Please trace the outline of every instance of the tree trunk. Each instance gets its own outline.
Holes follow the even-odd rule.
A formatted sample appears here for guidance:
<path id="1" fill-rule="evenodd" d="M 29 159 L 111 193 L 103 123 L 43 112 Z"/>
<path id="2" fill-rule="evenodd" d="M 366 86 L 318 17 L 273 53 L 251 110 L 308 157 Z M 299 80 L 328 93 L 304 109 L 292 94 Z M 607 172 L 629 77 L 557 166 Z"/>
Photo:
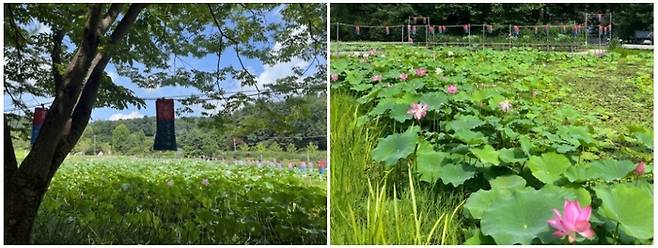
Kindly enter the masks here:
<path id="1" fill-rule="evenodd" d="M 5 224 L 4 228 L 5 244 L 26 244 L 30 243 L 31 230 L 41 202 L 53 177 L 65 158 L 80 138 L 89 120 L 97 95 L 100 77 L 110 59 L 110 55 L 97 50 L 100 42 L 100 38 L 112 24 L 119 11 L 120 4 L 113 4 L 104 19 L 100 19 L 100 5 L 90 5 L 89 19 L 85 28 L 85 35 L 64 76 L 55 83 L 57 87 L 57 93 L 38 138 L 32 149 L 20 166 L 9 175 L 5 173 Z M 148 5 L 144 4 L 132 4 L 110 36 L 110 45 L 116 45 L 128 31 L 141 11 Z M 11 137 L 7 135 L 8 129 L 5 122 L 5 148 L 9 142 L 11 148 Z M 5 160 L 5 172 L 11 169 Z"/>
<path id="2" fill-rule="evenodd" d="M 30 241 L 30 236 L 32 228 L 39 206 L 47 188 L 47 184 L 25 183 L 30 181 L 22 175 L 14 175 L 11 181 L 7 183 L 5 190 L 5 223 L 4 230 L 5 244 L 28 244 Z"/>

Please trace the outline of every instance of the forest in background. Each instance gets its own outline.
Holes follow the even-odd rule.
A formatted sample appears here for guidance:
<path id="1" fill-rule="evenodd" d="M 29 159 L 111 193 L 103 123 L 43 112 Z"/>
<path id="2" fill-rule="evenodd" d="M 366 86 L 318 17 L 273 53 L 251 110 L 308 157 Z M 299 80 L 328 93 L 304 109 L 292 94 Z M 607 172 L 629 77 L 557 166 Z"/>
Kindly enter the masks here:
<path id="1" fill-rule="evenodd" d="M 428 16 L 432 24 L 441 24 L 446 25 L 475 23 L 534 25 L 569 23 L 573 21 L 583 23 L 585 13 L 592 14 L 600 13 L 604 14 L 613 13 L 613 35 L 623 39 L 632 39 L 635 30 L 642 30 L 649 31 L 653 30 L 653 4 L 620 4 L 608 3 L 602 4 L 580 3 L 563 3 L 557 4 L 535 3 L 516 4 L 508 3 L 476 4 L 431 4 L 406 3 L 402 4 L 331 4 L 331 23 L 337 22 L 358 25 L 397 25 L 406 24 L 409 16 Z M 341 30 L 340 37 L 346 37 L 351 35 L 349 30 Z M 335 26 L 331 25 L 331 37 L 335 40 Z"/>
<path id="2" fill-rule="evenodd" d="M 236 149 L 241 156 L 256 157 L 263 153 L 296 152 L 309 150 L 313 152 L 326 150 L 326 97 L 321 96 L 287 97 L 284 101 L 260 100 L 249 104 L 229 115 L 222 115 L 211 118 L 201 117 L 184 117 L 175 119 L 177 142 L 179 149 L 185 157 L 219 157 Z M 142 155 L 151 153 L 156 129 L 156 121 L 154 116 L 145 116 L 141 118 L 121 120 L 100 120 L 91 122 L 73 151 L 74 154 L 94 155 L 102 152 L 106 155 Z M 23 134 L 16 138 L 16 149 L 29 150 L 29 134 Z M 32 123 L 26 120 L 21 125 Z"/>

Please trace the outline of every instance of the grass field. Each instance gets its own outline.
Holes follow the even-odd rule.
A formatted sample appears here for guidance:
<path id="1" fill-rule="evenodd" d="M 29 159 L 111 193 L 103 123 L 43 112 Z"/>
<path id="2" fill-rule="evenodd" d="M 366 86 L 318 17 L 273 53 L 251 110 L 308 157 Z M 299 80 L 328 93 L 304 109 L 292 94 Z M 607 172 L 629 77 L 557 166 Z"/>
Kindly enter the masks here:
<path id="1" fill-rule="evenodd" d="M 218 162 L 189 159 L 144 159 L 133 157 L 102 157 L 71 156 L 64 163 L 54 178 L 40 208 L 33 232 L 33 241 L 37 244 L 326 244 L 326 176 L 308 172 L 267 167 L 226 165 Z"/>

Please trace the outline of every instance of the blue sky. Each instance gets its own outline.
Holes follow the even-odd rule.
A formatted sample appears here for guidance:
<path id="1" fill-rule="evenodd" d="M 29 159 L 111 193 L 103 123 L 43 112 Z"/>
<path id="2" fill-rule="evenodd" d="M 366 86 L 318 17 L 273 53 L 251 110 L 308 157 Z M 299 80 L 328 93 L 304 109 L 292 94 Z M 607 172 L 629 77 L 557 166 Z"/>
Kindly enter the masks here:
<path id="1" fill-rule="evenodd" d="M 290 74 L 293 66 L 305 67 L 309 63 L 300 59 L 294 59 L 290 62 L 273 65 L 266 65 L 257 60 L 245 58 L 244 55 L 242 58 L 246 68 L 257 77 L 259 86 L 266 84 L 274 83 L 276 79 L 284 77 Z M 113 79 L 114 83 L 125 87 L 132 90 L 136 96 L 149 98 L 197 94 L 201 92 L 193 88 L 179 87 L 164 87 L 153 89 L 146 89 L 137 87 L 129 78 L 122 77 L 117 74 L 114 64 L 109 64 L 105 71 Z M 134 106 L 130 106 L 126 109 L 122 110 L 118 110 L 110 108 L 95 108 L 92 114 L 92 121 L 97 120 L 111 120 L 131 118 L 139 118 L 143 116 L 155 116 L 155 100 L 148 100 L 146 103 L 146 108 L 138 109 Z M 205 71 L 213 71 L 216 69 L 217 55 L 211 55 L 201 58 L 187 57 L 177 58 L 176 67 L 186 67 L 188 70 L 192 68 Z M 224 51 L 222 58 L 221 65 L 224 66 L 232 65 L 236 68 L 240 68 L 237 58 L 232 48 Z M 248 90 L 254 88 L 240 87 L 239 82 L 229 79 L 222 82 L 221 84 L 225 91 Z M 40 98 L 27 95 L 21 96 L 28 106 L 51 102 L 53 98 Z M 280 22 L 281 18 L 278 12 L 279 8 L 266 14 L 266 22 Z M 38 32 L 50 32 L 50 28 L 38 23 L 34 23 L 34 29 Z M 5 94 L 4 101 L 5 110 L 10 110 L 14 108 L 9 97 Z M 201 113 L 201 106 L 191 106 L 195 112 L 186 114 L 184 116 L 199 116 Z M 314 67 L 307 73 L 314 73 Z M 76 46 L 68 44 L 72 49 Z M 141 69 L 141 64 L 136 66 Z M 181 104 L 177 101 L 176 106 Z M 275 45 L 272 41 L 270 44 Z"/>

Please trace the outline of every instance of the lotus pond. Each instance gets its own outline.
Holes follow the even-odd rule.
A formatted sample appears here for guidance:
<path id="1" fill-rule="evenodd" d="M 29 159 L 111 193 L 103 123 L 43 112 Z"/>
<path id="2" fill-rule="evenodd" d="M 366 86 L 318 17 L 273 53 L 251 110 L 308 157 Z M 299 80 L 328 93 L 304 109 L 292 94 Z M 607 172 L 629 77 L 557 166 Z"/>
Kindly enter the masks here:
<path id="1" fill-rule="evenodd" d="M 331 68 L 332 230 L 332 244 L 653 244 L 653 129 L 653 53 L 622 50 L 608 51 L 604 56 L 519 49 L 505 51 L 399 46 L 370 46 L 362 52 L 332 53 Z"/>
<path id="2" fill-rule="evenodd" d="M 326 244 L 326 175 L 269 167 L 226 165 L 219 162 L 188 159 L 148 159 L 128 157 L 109 157 L 105 158 L 72 156 L 68 158 L 54 178 L 39 210 L 33 233 L 34 243 L 43 244 Z"/>

